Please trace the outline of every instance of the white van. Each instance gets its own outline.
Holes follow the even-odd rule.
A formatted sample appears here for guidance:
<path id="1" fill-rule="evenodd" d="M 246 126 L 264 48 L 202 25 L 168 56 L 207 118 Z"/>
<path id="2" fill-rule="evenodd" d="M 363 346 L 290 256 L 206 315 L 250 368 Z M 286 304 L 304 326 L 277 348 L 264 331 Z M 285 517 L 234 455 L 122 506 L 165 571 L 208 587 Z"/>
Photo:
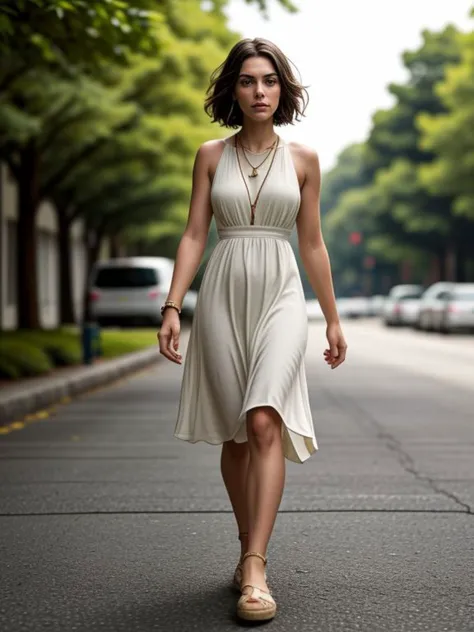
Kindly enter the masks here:
<path id="1" fill-rule="evenodd" d="M 90 289 L 89 294 L 91 317 L 102 326 L 135 325 L 148 325 L 155 326 L 161 324 L 160 308 L 166 299 L 170 287 L 174 265 L 174 260 L 162 257 L 129 257 L 98 261 L 94 266 L 90 280 Z"/>

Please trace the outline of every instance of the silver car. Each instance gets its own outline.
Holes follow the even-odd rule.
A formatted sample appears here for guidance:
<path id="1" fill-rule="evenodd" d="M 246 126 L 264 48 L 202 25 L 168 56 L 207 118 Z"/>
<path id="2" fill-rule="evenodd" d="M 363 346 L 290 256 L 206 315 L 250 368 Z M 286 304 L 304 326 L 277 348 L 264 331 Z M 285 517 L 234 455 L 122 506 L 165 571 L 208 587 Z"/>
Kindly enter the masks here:
<path id="1" fill-rule="evenodd" d="M 421 298 L 418 319 L 415 325 L 418 329 L 427 331 L 440 330 L 441 317 L 445 306 L 446 293 L 450 291 L 455 284 L 451 282 L 436 282 L 427 289 L 423 294 Z"/>
<path id="2" fill-rule="evenodd" d="M 160 308 L 167 296 L 171 282 L 174 265 L 174 260 L 162 257 L 131 257 L 99 261 L 95 265 L 91 275 L 89 296 L 91 317 L 102 326 L 111 325 L 148 325 L 155 326 L 161 324 Z"/>
<path id="3" fill-rule="evenodd" d="M 444 333 L 450 333 L 456 331 L 474 331 L 474 283 L 456 283 L 447 294 L 444 302 L 444 306 L 440 321 L 439 330 Z"/>
<path id="4" fill-rule="evenodd" d="M 399 325 L 412 325 L 417 322 L 420 304 L 420 298 L 424 290 L 423 286 L 416 284 L 401 284 L 392 287 L 384 303 L 382 316 L 384 324 L 388 326 Z"/>

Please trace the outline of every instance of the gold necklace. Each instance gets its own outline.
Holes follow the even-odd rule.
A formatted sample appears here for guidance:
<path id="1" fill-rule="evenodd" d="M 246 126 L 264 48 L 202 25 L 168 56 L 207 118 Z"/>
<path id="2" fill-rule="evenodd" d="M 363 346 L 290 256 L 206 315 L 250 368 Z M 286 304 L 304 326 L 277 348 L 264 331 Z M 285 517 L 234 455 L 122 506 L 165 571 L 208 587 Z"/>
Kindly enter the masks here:
<path id="1" fill-rule="evenodd" d="M 246 161 L 252 168 L 252 172 L 247 177 L 253 178 L 258 176 L 258 170 L 265 162 L 271 154 L 272 150 L 277 142 L 278 136 L 277 137 L 269 148 L 269 152 L 268 153 L 259 165 L 254 166 L 247 157 L 245 150 L 246 148 L 244 147 L 239 138 L 239 143 L 242 149 L 244 157 Z"/>
<path id="2" fill-rule="evenodd" d="M 273 156 L 268 170 L 258 190 L 257 194 L 253 203 L 252 202 L 250 192 L 245 178 L 243 172 L 242 167 L 240 161 L 238 149 L 237 136 L 235 136 L 235 147 L 237 159 L 238 164 L 242 179 L 244 183 L 247 193 L 250 205 L 251 213 L 251 220 L 250 224 L 254 226 L 255 220 L 255 215 L 256 207 L 260 194 L 272 168 L 275 158 L 279 143 L 279 135 L 274 143 Z"/>

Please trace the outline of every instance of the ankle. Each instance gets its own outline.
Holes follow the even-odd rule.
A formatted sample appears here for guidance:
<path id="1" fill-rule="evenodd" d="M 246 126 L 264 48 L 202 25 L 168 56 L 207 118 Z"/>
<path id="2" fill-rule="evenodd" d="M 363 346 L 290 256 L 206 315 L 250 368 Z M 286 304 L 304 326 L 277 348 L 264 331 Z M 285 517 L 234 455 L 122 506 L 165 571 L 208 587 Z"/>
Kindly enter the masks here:
<path id="1" fill-rule="evenodd" d="M 266 563 L 265 558 L 255 555 L 247 555 L 243 561 L 243 564 L 245 564 L 246 568 L 254 570 L 264 570 Z"/>
<path id="2" fill-rule="evenodd" d="M 244 537 L 246 538 L 241 538 L 241 558 L 248 550 L 248 537 Z"/>

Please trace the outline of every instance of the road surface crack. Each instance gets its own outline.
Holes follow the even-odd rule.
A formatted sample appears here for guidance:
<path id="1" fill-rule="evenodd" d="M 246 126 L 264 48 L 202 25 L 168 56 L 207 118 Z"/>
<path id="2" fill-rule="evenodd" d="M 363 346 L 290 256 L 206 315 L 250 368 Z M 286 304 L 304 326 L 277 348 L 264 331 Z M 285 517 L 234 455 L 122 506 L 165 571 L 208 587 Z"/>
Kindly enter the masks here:
<path id="1" fill-rule="evenodd" d="M 322 387 L 325 393 L 333 404 L 345 412 L 349 412 L 351 417 L 359 427 L 363 427 L 364 422 L 369 424 L 375 431 L 376 435 L 395 456 L 403 469 L 419 481 L 428 485 L 436 493 L 444 496 L 452 501 L 464 510 L 464 512 L 472 515 L 474 513 L 472 507 L 459 498 L 456 494 L 447 490 L 442 487 L 433 479 L 417 470 L 414 459 L 403 448 L 400 442 L 369 412 L 361 407 L 356 400 L 352 398 L 345 393 L 344 402 L 348 402 L 349 405 L 343 404 L 340 399 L 334 395 L 330 389 Z"/>

